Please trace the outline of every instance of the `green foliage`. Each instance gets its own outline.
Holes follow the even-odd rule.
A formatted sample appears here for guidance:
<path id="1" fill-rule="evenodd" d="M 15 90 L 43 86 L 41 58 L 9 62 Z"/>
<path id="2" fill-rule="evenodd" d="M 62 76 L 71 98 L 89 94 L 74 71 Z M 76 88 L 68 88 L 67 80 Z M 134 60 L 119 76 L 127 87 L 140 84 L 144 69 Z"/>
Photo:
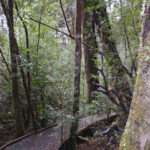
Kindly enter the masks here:
<path id="1" fill-rule="evenodd" d="M 26 75 L 29 70 L 32 76 L 31 83 L 31 96 L 39 115 L 39 122 L 43 120 L 46 123 L 51 120 L 56 121 L 57 119 L 60 121 L 63 115 L 63 121 L 72 119 L 73 90 L 74 70 L 74 47 L 75 49 L 74 41 L 68 38 L 67 37 L 68 42 L 64 47 L 62 34 L 55 31 L 55 28 L 65 32 L 61 27 L 65 25 L 59 2 L 55 0 L 16 0 L 19 9 L 19 13 L 27 27 L 29 35 L 29 48 L 26 48 L 26 38 L 23 25 L 17 14 L 16 9 L 14 14 L 15 22 L 15 31 L 20 51 L 21 65 L 24 69 Z M 113 36 L 112 38 L 116 40 L 119 48 L 119 53 L 124 63 L 130 68 L 132 64 L 130 59 L 131 55 L 128 48 L 125 48 L 125 35 L 121 23 L 126 22 L 127 32 L 129 39 L 132 53 L 134 59 L 136 56 L 136 50 L 139 44 L 138 35 L 141 22 L 139 18 L 140 14 L 140 9 L 142 0 L 127 0 L 123 1 L 123 17 L 120 13 L 120 4 L 115 1 L 107 0 L 107 5 L 112 28 Z M 87 95 L 85 79 L 84 63 L 82 63 L 81 82 L 81 111 L 80 109 L 81 116 L 83 115 L 107 112 L 108 109 L 116 109 L 108 100 L 108 98 L 101 93 L 96 93 L 97 96 L 95 101 L 91 104 L 87 104 Z M 7 35 L 5 33 L 0 35 L 0 44 L 4 49 L 4 54 L 10 66 L 9 42 Z M 104 0 L 99 3 L 99 0 L 88 0 L 86 8 L 87 11 L 93 11 L 94 9 L 104 5 Z M 108 69 L 110 66 L 104 61 L 104 66 L 100 60 L 95 59 L 94 63 L 101 68 L 103 65 L 108 83 L 110 77 Z M 2 83 L 2 91 L 5 91 L 6 96 L 11 94 L 11 83 L 10 77 L 8 82 Z M 22 98 L 22 103 L 26 105 L 25 93 L 22 84 L 21 76 L 19 73 L 20 81 L 20 94 Z M 72 6 L 75 2 L 72 0 L 63 0 L 65 11 L 68 6 Z M 104 86 L 103 77 L 93 76 L 93 78 L 99 79 Z M 31 61 L 29 62 L 27 58 L 27 52 L 30 52 L 30 57 Z M 9 77 L 8 72 L 6 71 L 6 67 L 3 67 L 5 74 Z M 40 21 L 48 26 L 43 25 L 37 22 Z M 133 26 L 133 19 L 135 23 L 136 30 Z M 38 21 L 36 22 L 30 18 L 32 18 Z M 90 46 L 92 41 L 88 41 Z M 10 102 L 11 98 L 6 101 Z M 68 18 L 68 22 L 72 19 Z M 125 53 L 127 53 L 127 57 L 125 57 Z M 47 26 L 53 27 L 51 29 Z M 95 51 L 99 51 L 99 48 Z M 112 71 L 114 68 L 111 68 Z"/>

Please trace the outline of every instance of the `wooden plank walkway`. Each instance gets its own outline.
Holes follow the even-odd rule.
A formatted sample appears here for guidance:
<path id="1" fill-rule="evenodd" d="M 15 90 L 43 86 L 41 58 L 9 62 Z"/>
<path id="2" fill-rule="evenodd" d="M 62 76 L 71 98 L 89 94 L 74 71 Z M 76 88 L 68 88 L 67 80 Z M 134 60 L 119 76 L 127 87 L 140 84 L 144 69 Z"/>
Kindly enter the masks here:
<path id="1" fill-rule="evenodd" d="M 68 139 L 69 135 L 70 127 L 70 125 L 65 125 L 63 128 L 63 132 L 62 132 L 62 128 L 60 124 L 59 126 L 54 127 L 49 129 L 47 129 L 39 133 L 37 133 L 27 137 L 27 138 L 20 139 L 19 141 L 13 144 L 9 144 L 8 146 L 4 146 L 0 147 L 0 150 L 58 150 L 62 143 L 62 133 L 63 133 L 63 142 Z M 79 121 L 79 127 L 78 131 L 81 131 L 91 125 L 94 124 L 99 121 L 104 120 L 107 118 L 106 115 L 100 116 L 95 115 L 97 116 L 91 116 L 84 118 Z M 111 114 L 110 116 L 112 117 L 116 115 L 117 114 Z"/>

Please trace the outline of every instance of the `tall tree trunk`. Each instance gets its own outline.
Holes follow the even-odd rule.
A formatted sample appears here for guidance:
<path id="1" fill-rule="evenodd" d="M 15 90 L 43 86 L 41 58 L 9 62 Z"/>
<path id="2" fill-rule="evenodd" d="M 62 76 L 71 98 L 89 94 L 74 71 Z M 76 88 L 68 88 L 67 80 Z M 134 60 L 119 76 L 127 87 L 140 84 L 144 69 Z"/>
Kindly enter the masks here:
<path id="1" fill-rule="evenodd" d="M 131 75 L 122 63 L 118 53 L 115 41 L 114 41 L 109 20 L 106 8 L 105 0 L 100 0 L 102 1 L 95 0 L 95 22 L 97 26 L 97 30 L 102 44 L 102 48 L 104 53 L 104 56 L 108 65 L 111 78 L 108 83 L 111 90 L 108 94 L 110 97 L 114 97 L 113 100 L 124 112 L 128 112 L 129 110 L 132 94 L 128 79 L 128 75 L 132 76 Z"/>
<path id="2" fill-rule="evenodd" d="M 149 92 L 150 86 L 150 4 L 147 0 L 147 2 L 145 2 L 143 20 L 142 34 L 141 41 L 141 45 L 139 50 L 138 65 L 137 77 L 135 87 L 131 108 L 129 116 L 125 130 L 124 134 L 123 134 L 120 146 L 120 150 L 150 150 L 150 90 Z"/>
<path id="3" fill-rule="evenodd" d="M 75 57 L 75 69 L 74 86 L 74 96 L 73 111 L 74 121 L 73 119 L 72 125 L 70 131 L 70 135 L 69 150 L 76 150 L 76 142 L 78 126 L 79 112 L 80 95 L 80 82 L 81 66 L 81 53 L 82 46 L 81 42 L 82 26 L 83 12 L 84 0 L 77 0 L 76 3 L 76 32 L 75 36 L 76 40 Z"/>
<path id="4" fill-rule="evenodd" d="M 85 3 L 85 8 L 83 33 L 83 41 L 84 43 L 88 43 L 88 45 L 86 44 L 84 44 L 84 51 L 85 63 L 85 67 L 86 79 L 87 85 L 88 101 L 89 103 L 96 99 L 96 93 L 98 89 L 99 81 L 99 76 L 97 60 L 98 54 L 98 47 L 96 39 L 95 29 L 94 16 L 92 9 L 89 10 L 89 0 L 86 0 Z"/>
<path id="5" fill-rule="evenodd" d="M 19 82 L 18 65 L 18 48 L 17 43 L 14 32 L 14 26 L 13 11 L 14 1 L 12 0 L 8 0 L 8 7 L 6 1 L 2 0 L 0 1 L 3 8 L 3 10 L 7 19 L 7 22 L 9 30 L 9 43 L 10 47 L 11 61 L 11 65 L 12 75 L 11 73 L 12 79 L 12 92 L 14 107 L 16 123 L 16 126 L 17 136 L 19 136 L 23 135 L 24 131 L 24 127 L 23 120 L 22 112 L 21 103 L 19 95 Z"/>

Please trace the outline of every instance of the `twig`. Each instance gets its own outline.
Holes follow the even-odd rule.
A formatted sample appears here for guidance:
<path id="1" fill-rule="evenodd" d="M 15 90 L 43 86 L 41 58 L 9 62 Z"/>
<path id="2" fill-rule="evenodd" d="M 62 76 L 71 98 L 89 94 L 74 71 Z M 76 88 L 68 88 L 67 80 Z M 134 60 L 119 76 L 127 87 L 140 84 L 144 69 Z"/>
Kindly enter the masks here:
<path id="1" fill-rule="evenodd" d="M 77 38 L 67 33 L 60 30 L 45 23 L 39 20 L 37 20 L 28 15 L 27 15 L 31 21 L 38 23 L 40 23 L 42 25 L 51 29 L 64 35 L 72 39 L 73 40 L 75 40 Z M 94 47 L 92 47 L 86 43 L 85 42 L 81 42 L 81 43 L 91 49 L 94 49 Z M 99 54 L 103 56 L 104 55 L 103 52 L 99 52 Z"/>
<path id="2" fill-rule="evenodd" d="M 34 22 L 39 23 L 42 25 L 47 27 L 51 29 L 56 31 L 57 32 L 61 33 L 68 37 L 72 39 L 76 39 L 75 38 L 67 33 L 60 30 L 45 23 L 41 21 L 35 19 L 30 16 L 29 19 Z"/>

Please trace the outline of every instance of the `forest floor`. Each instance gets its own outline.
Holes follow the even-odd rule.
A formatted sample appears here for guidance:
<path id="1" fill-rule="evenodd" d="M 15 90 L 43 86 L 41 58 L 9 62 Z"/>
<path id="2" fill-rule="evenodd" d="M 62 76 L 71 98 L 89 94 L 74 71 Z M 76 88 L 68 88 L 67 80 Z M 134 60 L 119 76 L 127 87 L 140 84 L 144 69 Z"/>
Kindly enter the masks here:
<path id="1" fill-rule="evenodd" d="M 99 120 L 99 118 L 94 118 L 98 120 L 93 124 L 92 125 L 88 118 L 83 119 L 80 124 L 80 129 L 81 129 L 78 135 L 78 150 L 117 150 L 122 132 L 122 129 L 117 126 L 116 121 L 116 117 L 112 117 L 109 121 L 105 116 L 105 119 Z M 56 126 L 56 127 L 45 130 L 36 134 L 34 134 L 20 141 L 19 141 L 15 144 L 11 145 L 6 148 L 8 150 L 28 150 L 32 149 L 37 150 L 41 150 L 41 146 L 43 150 L 52 150 L 56 149 L 58 150 L 58 145 L 61 145 L 60 141 L 61 137 L 60 135 L 61 131 L 61 130 L 60 126 Z M 7 128 L 4 130 L 0 130 L 0 144 L 2 144 L 5 142 L 14 138 L 14 128 Z M 62 145 L 59 149 L 60 150 L 68 150 L 67 147 L 67 140 Z M 64 128 L 64 135 L 67 135 L 68 138 L 69 131 L 67 126 L 65 130 Z"/>
<path id="2" fill-rule="evenodd" d="M 103 120 L 99 121 L 96 123 L 90 126 L 89 126 L 80 132 L 79 131 L 78 137 L 78 141 L 77 139 L 78 144 L 77 149 L 80 150 L 118 150 L 120 139 L 123 132 L 123 130 L 122 128 L 118 126 L 117 122 L 117 118 L 112 118 L 109 120 Z M 69 140 L 67 140 L 62 146 L 59 150 L 69 150 L 68 145 Z"/>
<path id="3" fill-rule="evenodd" d="M 15 138 L 15 130 L 14 123 L 10 120 L 11 121 L 7 121 L 0 124 L 0 146 L 1 146 L 6 143 L 6 142 L 11 140 Z"/>
<path id="4" fill-rule="evenodd" d="M 122 133 L 122 131 L 115 123 L 113 124 L 109 123 L 105 121 L 101 122 L 100 122 L 94 125 L 85 130 L 85 134 L 87 129 L 87 134 L 89 129 L 94 131 L 93 135 L 84 135 L 83 132 L 79 134 L 79 139 L 81 134 L 81 139 L 83 139 L 81 143 L 79 141 L 78 146 L 78 150 L 118 150 L 120 138 Z"/>

